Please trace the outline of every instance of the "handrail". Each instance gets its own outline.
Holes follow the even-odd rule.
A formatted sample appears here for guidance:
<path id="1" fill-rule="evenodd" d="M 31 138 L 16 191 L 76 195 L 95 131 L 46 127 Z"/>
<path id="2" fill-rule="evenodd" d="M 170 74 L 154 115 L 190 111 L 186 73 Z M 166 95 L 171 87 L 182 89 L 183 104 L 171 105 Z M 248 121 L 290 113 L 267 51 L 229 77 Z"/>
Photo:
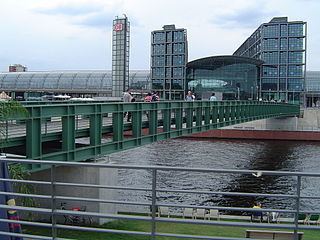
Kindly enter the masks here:
<path id="1" fill-rule="evenodd" d="M 51 179 L 42 181 L 38 180 L 26 180 L 24 184 L 41 185 L 48 185 L 47 189 L 51 189 L 50 194 L 42 194 L 36 193 L 30 194 L 1 192 L 2 195 L 25 197 L 31 197 L 37 199 L 47 199 L 48 204 L 52 200 L 54 204 L 51 209 L 43 202 L 39 205 L 35 207 L 15 206 L 8 206 L 0 203 L 0 210 L 15 209 L 22 212 L 37 212 L 51 217 L 52 223 L 46 223 L 39 220 L 35 221 L 0 219 L 0 222 L 13 223 L 49 228 L 52 228 L 52 234 L 51 238 L 42 238 L 43 239 L 67 239 L 65 238 L 59 238 L 55 235 L 57 229 L 62 229 L 108 233 L 112 233 L 149 236 L 152 240 L 159 236 L 170 236 L 180 238 L 205 239 L 213 239 L 212 236 L 205 236 L 185 234 L 165 233 L 157 231 L 157 224 L 162 222 L 171 223 L 182 223 L 213 226 L 254 227 L 265 229 L 275 228 L 293 230 L 295 237 L 300 230 L 320 230 L 320 226 L 301 225 L 298 220 L 299 213 L 312 214 L 320 214 L 315 211 L 300 210 L 301 199 L 313 199 L 320 200 L 320 196 L 310 196 L 301 194 L 301 182 L 297 184 L 294 192 L 282 194 L 276 193 L 260 193 L 209 191 L 178 189 L 174 186 L 169 188 L 165 187 L 159 188 L 157 185 L 159 173 L 171 171 L 192 172 L 220 174 L 226 174 L 249 175 L 259 173 L 260 176 L 280 176 L 293 177 L 298 181 L 308 178 L 320 178 L 320 173 L 312 172 L 301 172 L 279 171 L 225 169 L 193 168 L 186 167 L 122 165 L 97 162 L 74 162 L 46 161 L 45 164 L 51 166 Z M 116 184 L 107 185 L 98 183 L 93 184 L 84 182 L 80 183 L 65 182 L 55 178 L 56 174 L 62 166 L 67 167 L 71 167 L 105 169 L 119 169 L 143 171 L 151 172 L 150 187 L 123 186 Z M 295 200 L 298 203 L 292 208 L 269 208 L 255 209 L 246 207 L 224 206 L 214 206 L 199 204 L 189 204 L 177 202 L 173 200 L 169 202 L 164 202 L 158 199 L 157 195 L 162 192 L 181 193 L 193 195 L 196 194 L 205 194 L 226 196 L 257 197 L 286 199 L 290 198 Z M 184 219 L 177 215 L 169 218 L 156 216 L 156 209 L 161 206 L 175 209 L 190 208 L 216 209 L 222 212 L 226 211 L 247 212 L 276 212 L 290 216 L 292 220 L 286 220 L 290 222 L 280 224 L 258 223 L 251 223 L 247 221 L 220 221 L 192 219 Z M 149 231 L 133 231 L 99 228 L 91 226 L 73 226 L 67 223 L 61 224 L 59 216 L 71 215 L 85 217 L 93 217 L 97 219 L 115 219 L 146 221 L 150 222 L 153 227 Z M 146 191 L 152 198 L 146 201 L 122 200 L 110 198 L 99 198 L 84 196 L 74 196 L 57 194 L 56 189 L 59 187 L 70 188 L 81 187 L 85 188 L 92 187 L 103 190 L 114 191 Z M 92 209 L 88 209 L 88 211 L 73 211 L 58 208 L 58 203 L 63 201 L 66 202 L 78 202 L 81 204 L 101 204 L 106 203 L 115 205 L 138 206 L 143 206 L 147 209 L 153 209 L 150 215 L 115 213 L 106 213 L 98 212 Z M 0 163 L 41 164 L 43 160 L 32 160 L 10 159 L 0 157 Z M 0 183 L 7 182 L 21 184 L 21 180 L 0 178 Z M 0 232 L 0 235 L 30 237 L 29 234 L 19 234 Z M 243 239 L 245 238 L 217 237 L 213 237 L 216 239 Z M 42 239 L 36 233 L 34 239 Z"/>

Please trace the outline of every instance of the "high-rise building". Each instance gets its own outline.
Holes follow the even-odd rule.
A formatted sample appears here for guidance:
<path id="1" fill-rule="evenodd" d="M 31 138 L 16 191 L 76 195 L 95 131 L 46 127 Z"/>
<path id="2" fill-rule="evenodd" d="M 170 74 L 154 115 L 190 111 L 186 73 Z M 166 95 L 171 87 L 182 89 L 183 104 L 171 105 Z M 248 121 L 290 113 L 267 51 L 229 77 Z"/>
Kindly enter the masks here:
<path id="1" fill-rule="evenodd" d="M 161 98 L 166 99 L 183 99 L 185 91 L 186 80 L 186 66 L 188 58 L 187 34 L 186 29 L 180 28 L 176 28 L 175 25 L 165 25 L 162 30 L 156 30 L 151 33 L 151 74 L 152 88 L 160 93 Z"/>
<path id="2" fill-rule="evenodd" d="M 112 43 L 112 97 L 121 97 L 126 90 L 129 86 L 129 55 L 130 33 L 130 24 L 125 14 L 123 18 L 117 18 L 113 20 Z"/>
<path id="3" fill-rule="evenodd" d="M 306 61 L 306 22 L 300 21 L 294 21 L 288 22 L 288 17 L 275 17 L 270 22 L 261 24 L 254 32 L 234 53 L 234 55 L 254 58 L 264 61 L 260 75 L 259 86 L 259 93 L 261 98 L 267 100 L 282 100 L 290 102 L 301 103 L 305 102 L 305 83 Z"/>
<path id="4" fill-rule="evenodd" d="M 9 72 L 25 72 L 27 71 L 27 67 L 20 64 L 12 64 L 14 65 L 10 65 L 9 68 Z"/>

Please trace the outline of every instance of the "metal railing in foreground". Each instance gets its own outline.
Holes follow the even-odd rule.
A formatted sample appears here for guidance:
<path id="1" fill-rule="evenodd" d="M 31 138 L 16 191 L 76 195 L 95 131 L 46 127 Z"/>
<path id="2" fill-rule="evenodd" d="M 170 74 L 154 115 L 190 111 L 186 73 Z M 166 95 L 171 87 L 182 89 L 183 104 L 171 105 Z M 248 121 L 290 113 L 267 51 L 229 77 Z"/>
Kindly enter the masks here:
<path id="1" fill-rule="evenodd" d="M 302 181 L 311 178 L 320 178 L 320 173 L 312 173 L 277 171 L 239 170 L 192 168 L 157 166 L 120 165 L 101 163 L 83 163 L 48 161 L 44 163 L 52 166 L 47 181 L 29 180 L 19 180 L 0 178 L 0 183 L 7 182 L 21 184 L 41 185 L 50 188 L 50 194 L 41 194 L 37 193 L 29 194 L 10 192 L 1 192 L 2 195 L 13 196 L 21 198 L 32 198 L 50 203 L 50 208 L 39 204 L 34 207 L 0 205 L 1 211 L 16 210 L 20 213 L 35 213 L 49 217 L 50 221 L 36 220 L 18 220 L 0 219 L 1 222 L 11 224 L 20 224 L 24 227 L 34 227 L 51 229 L 50 236 L 22 233 L 0 232 L 0 236 L 17 236 L 34 239 L 70 239 L 59 236 L 59 230 L 69 230 L 106 233 L 136 235 L 147 236 L 153 239 L 164 236 L 188 239 L 246 239 L 241 237 L 220 237 L 158 232 L 157 227 L 160 223 L 205 225 L 210 226 L 242 227 L 247 228 L 275 229 L 293 231 L 294 239 L 298 239 L 298 230 L 320 230 L 319 225 L 306 225 L 299 221 L 299 214 L 320 214 L 316 211 L 300 211 L 301 200 L 320 200 L 320 196 L 303 195 L 301 191 Z M 276 176 L 292 178 L 295 182 L 295 189 L 290 193 L 285 194 L 265 193 L 231 192 L 177 189 L 173 187 L 160 188 L 157 184 L 159 180 L 159 175 L 164 172 L 181 172 L 217 175 L 221 174 L 230 176 L 241 175 Z M 84 182 L 78 183 L 57 181 L 55 176 L 61 166 L 88 168 L 141 171 L 146 171 L 150 173 L 150 180 L 148 187 L 90 184 Z M 285 209 L 273 208 L 263 208 L 214 206 L 199 204 L 182 204 L 176 201 L 164 202 L 159 199 L 160 193 L 169 193 L 174 194 L 180 194 L 220 196 L 233 196 L 255 198 L 291 199 L 294 207 Z M 157 215 L 157 208 L 171 208 L 177 213 L 179 209 L 195 209 L 218 210 L 222 212 L 233 212 L 250 213 L 259 212 L 263 213 L 270 212 L 279 213 L 291 217 L 292 221 L 279 224 L 272 224 L 263 222 L 255 223 L 247 221 L 224 221 L 200 219 L 185 219 L 178 214 L 168 217 L 164 217 Z M 85 196 L 81 197 L 65 196 L 57 195 L 57 187 L 76 188 L 106 189 L 120 191 L 135 191 L 148 192 L 150 197 L 149 201 L 133 201 L 114 199 L 89 198 Z M 88 219 L 129 220 L 150 222 L 150 231 L 141 231 L 121 230 L 102 228 L 97 225 L 79 225 L 60 220 L 67 216 L 74 216 L 80 219 Z M 68 201 L 78 201 L 81 205 L 92 204 L 113 204 L 119 206 L 139 206 L 152 211 L 148 214 L 136 214 L 132 213 L 122 214 L 116 214 L 91 211 L 76 211 L 63 209 L 58 205 Z M 28 160 L 0 158 L 0 162 L 11 164 L 19 163 L 26 164 L 40 164 L 45 162 L 38 160 Z"/>

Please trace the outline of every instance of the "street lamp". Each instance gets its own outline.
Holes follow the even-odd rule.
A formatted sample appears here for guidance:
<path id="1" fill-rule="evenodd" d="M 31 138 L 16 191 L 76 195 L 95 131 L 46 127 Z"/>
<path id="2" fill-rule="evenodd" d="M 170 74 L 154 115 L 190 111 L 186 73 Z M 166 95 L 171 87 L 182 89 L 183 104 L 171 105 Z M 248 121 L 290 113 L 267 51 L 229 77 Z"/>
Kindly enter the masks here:
<path id="1" fill-rule="evenodd" d="M 252 98 L 254 98 L 253 87 L 252 85 L 251 88 L 251 100 L 255 100 Z"/>
<path id="2" fill-rule="evenodd" d="M 240 89 L 241 88 L 237 87 L 238 96 L 238 100 L 240 100 Z"/>
<path id="3" fill-rule="evenodd" d="M 256 89 L 256 100 L 259 100 L 259 88 L 257 84 Z"/>
<path id="4" fill-rule="evenodd" d="M 268 98 L 269 102 L 271 98 L 271 89 L 269 89 L 269 100 Z"/>

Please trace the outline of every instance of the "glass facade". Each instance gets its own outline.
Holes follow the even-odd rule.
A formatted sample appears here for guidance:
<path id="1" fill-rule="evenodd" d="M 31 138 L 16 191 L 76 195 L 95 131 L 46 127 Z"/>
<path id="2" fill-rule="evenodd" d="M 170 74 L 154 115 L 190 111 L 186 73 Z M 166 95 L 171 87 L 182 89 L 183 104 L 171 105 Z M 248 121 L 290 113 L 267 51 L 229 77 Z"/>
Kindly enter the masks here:
<path id="1" fill-rule="evenodd" d="M 188 57 L 187 50 L 187 37 L 185 29 L 176 29 L 174 25 L 165 25 L 162 30 L 153 31 L 151 34 L 151 73 L 152 89 L 159 91 L 162 99 L 183 99 L 184 95 L 185 87 L 186 65 Z"/>
<path id="2" fill-rule="evenodd" d="M 319 108 L 320 106 L 320 71 L 307 71 L 306 74 L 306 88 L 307 94 L 306 92 L 307 103 L 307 107 L 315 107 Z"/>
<path id="3" fill-rule="evenodd" d="M 43 95 L 46 93 L 63 93 L 74 96 L 89 95 L 93 97 L 96 96 L 111 96 L 112 92 L 112 71 L 85 71 L 73 72 L 67 71 L 69 72 L 20 72 L 0 73 L 0 89 L 9 93 L 16 92 L 23 93 L 27 92 L 40 93 Z M 146 70 L 132 70 L 129 75 L 130 85 L 134 87 L 138 85 L 140 89 L 150 89 L 150 72 Z"/>
<path id="4" fill-rule="evenodd" d="M 130 24 L 126 16 L 123 18 L 117 18 L 113 21 L 112 42 L 112 97 L 122 97 L 123 94 L 129 86 L 129 52 L 130 30 Z"/>
<path id="5" fill-rule="evenodd" d="M 196 60 L 188 63 L 187 66 L 187 89 L 195 93 L 197 99 L 207 100 L 211 95 L 214 92 L 218 100 L 246 100 L 250 99 L 255 100 L 259 98 L 257 93 L 258 87 L 257 83 L 259 79 L 260 68 L 262 61 L 244 57 L 232 56 L 217 56 L 215 57 L 209 57 Z"/>
<path id="6" fill-rule="evenodd" d="M 306 68 L 306 22 L 298 21 L 292 22 L 288 22 L 287 17 L 277 17 L 272 19 L 269 23 L 263 23 L 233 54 L 237 56 L 241 56 L 250 57 L 264 61 L 260 77 L 259 90 L 261 97 L 266 100 L 272 98 L 276 100 L 281 100 L 298 103 L 304 102 L 305 98 L 305 76 L 304 76 Z"/>

